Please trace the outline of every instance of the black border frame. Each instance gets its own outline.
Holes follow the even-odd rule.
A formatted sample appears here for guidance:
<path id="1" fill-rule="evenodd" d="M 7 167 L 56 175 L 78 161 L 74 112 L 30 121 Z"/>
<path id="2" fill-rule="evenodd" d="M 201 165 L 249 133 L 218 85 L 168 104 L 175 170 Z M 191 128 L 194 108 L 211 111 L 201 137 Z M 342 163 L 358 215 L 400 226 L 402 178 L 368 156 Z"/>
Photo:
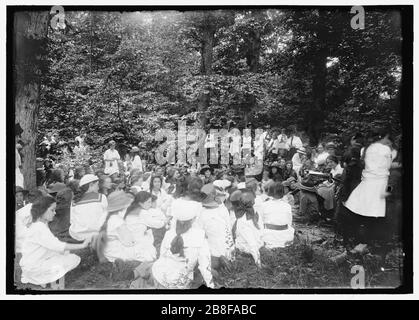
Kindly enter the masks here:
<path id="1" fill-rule="evenodd" d="M 223 288 L 215 290 L 204 288 L 193 290 L 63 290 L 59 291 L 53 290 L 44 291 L 17 289 L 14 284 L 14 225 L 15 217 L 12 213 L 14 209 L 14 192 L 13 187 L 15 182 L 14 141 L 14 128 L 15 120 L 6 122 L 6 235 L 6 294 L 121 294 L 155 294 L 159 295 L 172 294 L 294 294 L 396 294 L 413 293 L 413 137 L 413 5 L 370 6 L 366 5 L 367 10 L 381 10 L 385 9 L 400 10 L 402 18 L 402 70 L 401 103 L 400 107 L 403 138 L 402 154 L 403 158 L 403 171 L 410 174 L 403 174 L 403 241 L 405 256 L 403 271 L 403 284 L 397 288 L 390 288 L 364 289 L 360 290 L 331 288 L 307 289 L 229 289 Z M 232 10 L 273 8 L 278 9 L 300 9 L 311 8 L 333 9 L 340 8 L 350 10 L 351 6 L 276 6 L 264 5 L 256 6 L 237 5 L 215 6 L 173 6 L 169 5 L 155 6 L 108 6 L 64 6 L 66 11 L 141 11 L 170 10 L 182 11 L 228 9 Z M 15 6 L 7 5 L 6 26 L 7 30 L 6 47 L 7 78 L 6 85 L 6 119 L 15 119 L 14 100 L 13 67 L 13 16 L 16 11 L 38 11 L 43 10 L 50 11 L 52 6 Z"/>

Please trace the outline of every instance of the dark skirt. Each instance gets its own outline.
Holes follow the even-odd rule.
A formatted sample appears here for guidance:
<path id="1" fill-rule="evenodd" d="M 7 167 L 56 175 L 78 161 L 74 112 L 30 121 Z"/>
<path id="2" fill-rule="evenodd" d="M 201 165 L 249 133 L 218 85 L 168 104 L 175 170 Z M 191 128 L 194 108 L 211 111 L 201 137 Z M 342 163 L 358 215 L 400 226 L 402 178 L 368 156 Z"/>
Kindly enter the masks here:
<path id="1" fill-rule="evenodd" d="M 348 244 L 351 242 L 370 244 L 376 241 L 384 241 L 389 240 L 390 235 L 388 231 L 389 224 L 387 219 L 383 217 L 368 217 L 359 215 L 354 213 L 340 203 L 339 207 L 338 222 L 338 232 L 343 236 L 344 244 Z"/>

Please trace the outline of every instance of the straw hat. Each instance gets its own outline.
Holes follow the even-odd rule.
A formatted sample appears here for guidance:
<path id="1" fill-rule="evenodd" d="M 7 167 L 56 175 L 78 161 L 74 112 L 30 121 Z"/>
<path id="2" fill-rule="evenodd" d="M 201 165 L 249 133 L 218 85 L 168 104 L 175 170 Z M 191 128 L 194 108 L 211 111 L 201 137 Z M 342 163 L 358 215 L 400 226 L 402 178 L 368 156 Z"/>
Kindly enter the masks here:
<path id="1" fill-rule="evenodd" d="M 66 189 L 67 188 L 65 184 L 63 183 L 57 182 L 50 185 L 49 186 L 47 190 L 49 194 L 52 194 L 57 193 Z"/>
<path id="2" fill-rule="evenodd" d="M 221 180 L 215 180 L 213 183 L 213 185 L 220 188 L 224 190 L 229 187 L 231 186 L 231 182 L 229 180 L 225 179 Z"/>
<path id="3" fill-rule="evenodd" d="M 200 171 L 200 174 L 204 174 L 206 172 L 204 171 L 210 170 L 211 174 L 213 173 L 213 169 L 207 165 L 206 165 L 202 167 Z"/>
<path id="4" fill-rule="evenodd" d="M 99 179 L 96 175 L 90 174 L 85 174 L 80 180 L 79 185 L 80 187 L 89 183 L 94 182 L 99 180 Z"/>
<path id="5" fill-rule="evenodd" d="M 193 201 L 188 201 L 184 200 L 182 201 L 173 201 L 171 207 L 171 213 L 173 217 L 177 220 L 182 221 L 188 221 L 196 217 L 198 213 L 202 208 L 201 204 L 199 202 Z"/>
<path id="6" fill-rule="evenodd" d="M 121 190 L 122 191 L 115 191 L 110 194 L 107 199 L 108 203 L 108 209 L 107 207 L 108 212 L 112 212 L 119 211 L 125 209 L 132 203 L 133 199 L 132 195 L 130 195 Z"/>
<path id="7" fill-rule="evenodd" d="M 209 208 L 213 208 L 217 207 L 221 204 L 215 200 L 218 195 L 222 195 L 221 191 L 220 193 L 219 191 L 217 195 L 217 190 L 215 186 L 211 183 L 205 185 L 201 188 L 201 192 L 203 192 L 206 196 L 202 203 L 203 206 Z"/>

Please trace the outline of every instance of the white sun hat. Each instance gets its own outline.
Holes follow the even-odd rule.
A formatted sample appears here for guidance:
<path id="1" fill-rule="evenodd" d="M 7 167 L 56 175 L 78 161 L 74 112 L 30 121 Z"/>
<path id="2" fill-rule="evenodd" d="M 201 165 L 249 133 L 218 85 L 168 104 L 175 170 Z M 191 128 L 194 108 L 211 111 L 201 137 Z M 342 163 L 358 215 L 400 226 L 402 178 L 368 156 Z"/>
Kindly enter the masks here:
<path id="1" fill-rule="evenodd" d="M 96 175 L 90 174 L 85 174 L 80 180 L 79 185 L 80 187 L 89 183 L 96 181 L 100 180 L 99 179 Z"/>
<path id="2" fill-rule="evenodd" d="M 220 188 L 224 190 L 230 186 L 231 186 L 231 182 L 228 180 L 225 179 L 221 180 L 215 180 L 213 183 L 213 185 Z"/>

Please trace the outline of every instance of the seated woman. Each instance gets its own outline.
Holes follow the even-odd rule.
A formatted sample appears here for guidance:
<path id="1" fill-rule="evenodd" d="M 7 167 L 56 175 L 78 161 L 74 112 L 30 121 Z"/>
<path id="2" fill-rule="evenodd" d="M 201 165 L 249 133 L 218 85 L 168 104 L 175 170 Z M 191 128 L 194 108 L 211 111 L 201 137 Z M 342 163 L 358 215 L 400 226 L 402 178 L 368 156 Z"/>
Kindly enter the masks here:
<path id="1" fill-rule="evenodd" d="M 150 235 L 146 234 L 146 229 L 145 225 L 141 233 L 138 229 L 135 233 L 129 228 L 128 217 L 129 213 L 127 209 L 133 200 L 133 197 L 123 191 L 115 191 L 109 196 L 108 203 L 108 216 L 103 228 L 106 232 L 105 243 L 103 247 L 103 254 L 108 261 L 113 262 L 118 259 L 125 261 L 137 261 L 141 262 L 146 261 L 153 261 L 156 257 L 156 251 L 153 245 L 153 239 L 151 233 Z"/>
<path id="2" fill-rule="evenodd" d="M 293 155 L 291 161 L 293 165 L 293 168 L 298 175 L 300 171 L 300 170 L 304 163 L 307 158 L 307 155 L 305 149 L 301 148 L 299 149 L 297 149 L 296 153 Z"/>
<path id="3" fill-rule="evenodd" d="M 295 192 L 296 185 L 295 187 L 296 181 L 297 180 L 293 177 L 290 177 L 290 178 L 282 182 L 282 184 L 284 188 L 284 195 L 283 199 L 288 203 L 290 204 L 292 208 L 293 208 L 295 204 L 295 200 L 294 196 Z"/>
<path id="4" fill-rule="evenodd" d="M 161 175 L 156 175 L 151 177 L 149 192 L 153 195 L 157 197 L 156 202 L 157 208 L 161 210 L 162 210 L 165 214 L 171 202 L 171 198 L 163 188 L 163 179 Z"/>
<path id="5" fill-rule="evenodd" d="M 136 194 L 133 202 L 128 208 L 126 212 L 126 223 L 131 232 L 139 237 L 139 241 L 145 236 L 144 233 L 151 232 L 152 238 L 152 242 L 158 253 L 165 233 L 168 222 L 168 219 L 160 209 L 152 207 L 152 202 L 156 197 L 145 191 L 141 191 Z"/>
<path id="6" fill-rule="evenodd" d="M 26 237 L 27 231 L 32 222 L 32 217 L 31 212 L 32 204 L 39 198 L 43 196 L 42 192 L 36 189 L 34 189 L 28 192 L 28 203 L 22 208 L 16 211 L 15 230 L 15 253 L 17 254 L 21 253 L 23 243 Z"/>
<path id="7" fill-rule="evenodd" d="M 325 181 L 321 183 L 317 186 L 317 192 L 319 196 L 323 199 L 323 208 L 327 212 L 336 208 L 336 202 L 335 195 L 337 184 L 332 178 L 340 177 L 344 170 L 340 167 L 339 162 L 336 156 L 328 156 L 326 164 L 326 169 L 330 171 L 330 179 Z"/>
<path id="8" fill-rule="evenodd" d="M 31 208 L 32 222 L 27 231 L 22 248 L 22 256 L 20 263 L 22 270 L 21 283 L 30 283 L 45 287 L 46 284 L 53 282 L 61 278 L 68 272 L 78 266 L 80 262 L 80 257 L 74 254 L 71 254 L 67 251 L 87 248 L 91 239 L 87 237 L 82 244 L 71 244 L 60 241 L 53 235 L 48 227 L 48 223 L 54 219 L 56 203 L 54 198 L 47 196 L 42 196 L 33 203 Z"/>
<path id="9" fill-rule="evenodd" d="M 70 212 L 70 224 L 69 233 L 71 237 L 77 240 L 82 241 L 98 234 L 107 216 L 107 207 L 108 205 L 106 196 L 99 193 L 99 179 L 96 175 L 88 174 L 83 176 L 79 183 L 79 190 L 74 196 Z"/>
<path id="10" fill-rule="evenodd" d="M 270 179 L 271 179 L 274 181 L 281 181 L 283 180 L 282 175 L 282 170 L 280 166 L 279 162 L 276 161 L 272 163 L 270 167 L 271 171 L 270 175 Z"/>
<path id="11" fill-rule="evenodd" d="M 233 208 L 236 218 L 236 220 L 233 226 L 233 238 L 235 242 L 236 249 L 246 253 L 251 254 L 257 266 L 261 268 L 260 249 L 264 244 L 262 240 L 262 232 L 263 228 L 257 212 L 254 210 L 255 198 L 252 191 L 242 190 L 244 191 L 237 191 L 241 193 L 237 204 L 233 203 Z"/>
<path id="12" fill-rule="evenodd" d="M 264 192 L 266 192 L 269 184 L 270 184 L 274 181 L 270 178 L 270 173 L 268 169 L 264 169 L 261 183 L 261 187 Z"/>
<path id="13" fill-rule="evenodd" d="M 265 247 L 269 249 L 287 246 L 293 242 L 294 234 L 294 229 L 292 226 L 292 207 L 283 199 L 284 193 L 284 188 L 281 182 L 275 182 L 269 186 L 268 194 L 271 198 L 262 205 L 261 210 L 261 216 L 264 226 L 262 234 L 262 239 L 265 243 Z"/>
<path id="14" fill-rule="evenodd" d="M 326 166 L 326 161 L 329 155 L 325 148 L 325 143 L 320 143 L 317 148 L 317 152 L 313 160 L 314 161 L 315 167 L 318 170 L 322 170 L 323 167 Z"/>
<path id="15" fill-rule="evenodd" d="M 179 171 L 175 168 L 172 167 L 167 170 L 167 176 L 165 180 L 164 187 L 165 191 L 170 195 L 173 195 L 175 192 L 176 186 L 176 182 L 179 177 Z"/>
<path id="16" fill-rule="evenodd" d="M 340 164 L 338 158 L 335 156 L 332 155 L 328 157 L 326 161 L 326 166 L 329 170 L 330 168 L 330 173 L 333 178 L 335 178 L 342 175 L 343 173 L 343 169 Z"/>
<path id="17" fill-rule="evenodd" d="M 198 268 L 207 287 L 214 288 L 214 285 L 211 270 L 211 256 L 209 247 L 204 230 L 200 229 L 194 222 L 197 212 L 192 206 L 183 208 L 178 211 L 174 211 L 172 215 L 176 216 L 176 223 L 175 228 L 168 230 L 163 240 L 161 248 L 160 257 L 153 263 L 141 265 L 134 270 L 134 276 L 136 280 L 132 282 L 130 288 L 144 288 L 181 289 L 188 289 L 192 287 L 194 279 L 195 268 Z"/>
<path id="18" fill-rule="evenodd" d="M 285 169 L 283 173 L 283 179 L 286 180 L 292 177 L 295 178 L 296 181 L 298 178 L 296 171 L 293 169 L 293 165 L 292 161 L 287 161 L 286 164 Z"/>

